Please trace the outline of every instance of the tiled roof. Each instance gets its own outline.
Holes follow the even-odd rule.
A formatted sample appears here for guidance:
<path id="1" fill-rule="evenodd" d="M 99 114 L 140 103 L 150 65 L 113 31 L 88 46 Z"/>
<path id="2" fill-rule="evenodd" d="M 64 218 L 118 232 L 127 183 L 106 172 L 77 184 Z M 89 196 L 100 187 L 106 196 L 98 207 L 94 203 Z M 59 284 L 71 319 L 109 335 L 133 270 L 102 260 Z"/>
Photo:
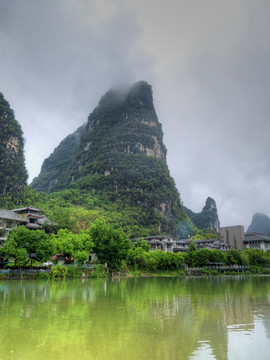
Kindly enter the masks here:
<path id="1" fill-rule="evenodd" d="M 173 239 L 171 236 L 161 235 L 158 235 L 154 236 L 149 236 L 138 240 L 152 240 L 156 239 L 154 240 L 158 240 L 169 239 L 167 238 Z"/>
<path id="2" fill-rule="evenodd" d="M 12 210 L 12 211 L 16 212 L 25 211 L 23 210 L 27 211 L 26 210 L 38 212 L 42 212 L 44 210 L 37 209 L 33 207 L 29 206 L 27 207 L 25 207 Z"/>
<path id="3" fill-rule="evenodd" d="M 20 222 L 22 222 L 26 223 L 27 221 L 27 220 L 12 211 L 3 209 L 0 209 L 0 218 L 2 218 L 8 220 L 12 220 Z"/>
<path id="4" fill-rule="evenodd" d="M 246 234 L 245 237 L 244 242 L 257 241 L 263 241 L 270 242 L 270 237 L 267 236 L 262 234 L 256 233 L 249 233 L 251 234 Z"/>

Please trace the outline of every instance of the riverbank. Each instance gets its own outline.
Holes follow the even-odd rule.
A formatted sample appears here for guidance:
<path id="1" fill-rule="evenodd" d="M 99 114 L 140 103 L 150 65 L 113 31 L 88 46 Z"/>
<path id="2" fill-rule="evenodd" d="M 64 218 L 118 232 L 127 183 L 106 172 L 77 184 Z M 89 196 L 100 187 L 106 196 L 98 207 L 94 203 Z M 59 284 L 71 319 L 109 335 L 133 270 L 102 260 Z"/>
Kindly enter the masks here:
<path id="1" fill-rule="evenodd" d="M 94 268 L 82 268 L 74 266 L 65 266 L 57 265 L 50 268 L 30 268 L 12 269 L 12 268 L 0 270 L 0 280 L 32 280 L 43 279 L 47 280 L 52 279 L 63 279 L 67 278 L 71 279 L 78 278 L 94 278 L 117 277 L 121 278 L 126 277 L 178 277 L 201 276 L 215 276 L 238 275 L 251 275 L 270 274 L 270 269 L 257 266 L 251 266 L 247 267 L 241 266 L 232 266 L 212 268 L 208 267 L 194 268 L 188 266 L 176 271 L 167 270 L 161 271 L 150 271 L 143 269 L 129 269 L 122 272 L 114 272 L 110 274 L 106 273 L 104 268 L 102 265 L 98 265 Z"/>

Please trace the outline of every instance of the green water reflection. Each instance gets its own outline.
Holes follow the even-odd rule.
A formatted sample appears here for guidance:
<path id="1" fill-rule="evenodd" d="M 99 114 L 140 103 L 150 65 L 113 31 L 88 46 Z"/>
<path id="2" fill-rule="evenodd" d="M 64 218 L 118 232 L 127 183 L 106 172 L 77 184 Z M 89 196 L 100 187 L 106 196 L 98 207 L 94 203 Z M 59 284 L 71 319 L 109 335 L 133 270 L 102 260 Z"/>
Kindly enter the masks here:
<path id="1" fill-rule="evenodd" d="M 267 351 L 270 347 L 270 276 L 258 277 L 173 278 L 139 278 L 115 280 L 96 279 L 59 282 L 44 282 L 12 281 L 0 282 L 0 310 L 1 322 L 0 359 L 63 359 L 67 360 L 72 359 L 106 359 L 158 359 L 254 359 L 270 359 Z"/>

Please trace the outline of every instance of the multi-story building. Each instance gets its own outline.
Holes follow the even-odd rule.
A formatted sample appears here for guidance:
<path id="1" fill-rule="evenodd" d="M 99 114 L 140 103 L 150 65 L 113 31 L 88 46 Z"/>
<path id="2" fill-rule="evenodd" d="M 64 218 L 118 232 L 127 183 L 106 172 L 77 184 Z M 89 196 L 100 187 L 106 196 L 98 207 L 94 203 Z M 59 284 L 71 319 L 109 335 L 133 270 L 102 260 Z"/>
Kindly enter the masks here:
<path id="1" fill-rule="evenodd" d="M 246 248 L 250 248 L 257 249 L 265 251 L 270 250 L 270 237 L 267 237 L 266 235 L 258 233 L 251 233 L 245 235 L 244 244 Z"/>
<path id="2" fill-rule="evenodd" d="M 192 241 L 191 239 L 179 239 L 181 240 L 176 240 L 175 245 L 173 251 L 176 252 L 180 251 L 183 252 L 187 252 L 190 244 L 193 243 L 199 251 L 199 249 L 207 249 L 211 250 L 215 249 L 223 251 L 229 250 L 230 246 L 226 243 L 218 239 L 208 239 L 196 240 Z"/>
<path id="3" fill-rule="evenodd" d="M 42 214 L 44 210 L 40 210 L 30 206 L 27 207 L 11 210 L 15 213 L 21 216 L 22 217 L 27 221 L 26 226 L 28 229 L 32 229 L 36 230 L 37 229 L 41 229 L 41 225 L 43 224 L 45 220 L 49 220 Z"/>
<path id="4" fill-rule="evenodd" d="M 41 213 L 44 211 L 28 206 L 30 207 L 26 207 L 12 210 L 0 209 L 0 247 L 7 238 L 9 232 L 13 229 L 20 225 L 24 225 L 29 229 L 38 230 L 36 229 L 41 229 L 43 224 L 47 223 L 52 225 L 52 223 L 46 216 Z"/>
<path id="5" fill-rule="evenodd" d="M 217 249 L 222 251 L 229 250 L 230 246 L 224 242 L 217 239 L 208 239 L 192 241 L 192 239 L 184 239 L 176 240 L 172 237 L 163 235 L 157 236 L 151 236 L 144 238 L 150 245 L 152 251 L 160 249 L 166 252 L 168 251 L 175 252 L 180 252 L 178 251 L 184 252 L 188 251 L 188 246 L 192 243 L 196 245 L 197 249 L 205 248 L 210 250 Z M 133 242 L 137 242 L 134 239 Z"/>
<path id="6" fill-rule="evenodd" d="M 244 245 L 245 236 L 244 227 L 241 225 L 238 225 L 234 226 L 220 227 L 220 240 L 228 244 L 229 245 L 231 249 L 237 249 L 241 251 L 243 249 Z"/>

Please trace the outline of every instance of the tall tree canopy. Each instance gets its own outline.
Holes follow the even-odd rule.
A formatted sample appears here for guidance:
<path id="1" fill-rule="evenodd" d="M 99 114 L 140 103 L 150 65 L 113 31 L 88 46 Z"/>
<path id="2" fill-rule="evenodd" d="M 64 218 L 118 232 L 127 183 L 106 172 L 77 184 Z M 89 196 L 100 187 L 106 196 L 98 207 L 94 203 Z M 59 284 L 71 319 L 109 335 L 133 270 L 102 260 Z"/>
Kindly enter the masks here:
<path id="1" fill-rule="evenodd" d="M 104 264 L 107 263 L 110 271 L 116 271 L 120 269 L 123 261 L 127 259 L 128 253 L 131 246 L 131 242 L 121 228 L 117 229 L 114 229 L 109 225 L 102 221 L 97 221 L 90 229 L 90 234 L 92 238 L 94 245 L 93 250 L 96 254 L 100 262 Z"/>

